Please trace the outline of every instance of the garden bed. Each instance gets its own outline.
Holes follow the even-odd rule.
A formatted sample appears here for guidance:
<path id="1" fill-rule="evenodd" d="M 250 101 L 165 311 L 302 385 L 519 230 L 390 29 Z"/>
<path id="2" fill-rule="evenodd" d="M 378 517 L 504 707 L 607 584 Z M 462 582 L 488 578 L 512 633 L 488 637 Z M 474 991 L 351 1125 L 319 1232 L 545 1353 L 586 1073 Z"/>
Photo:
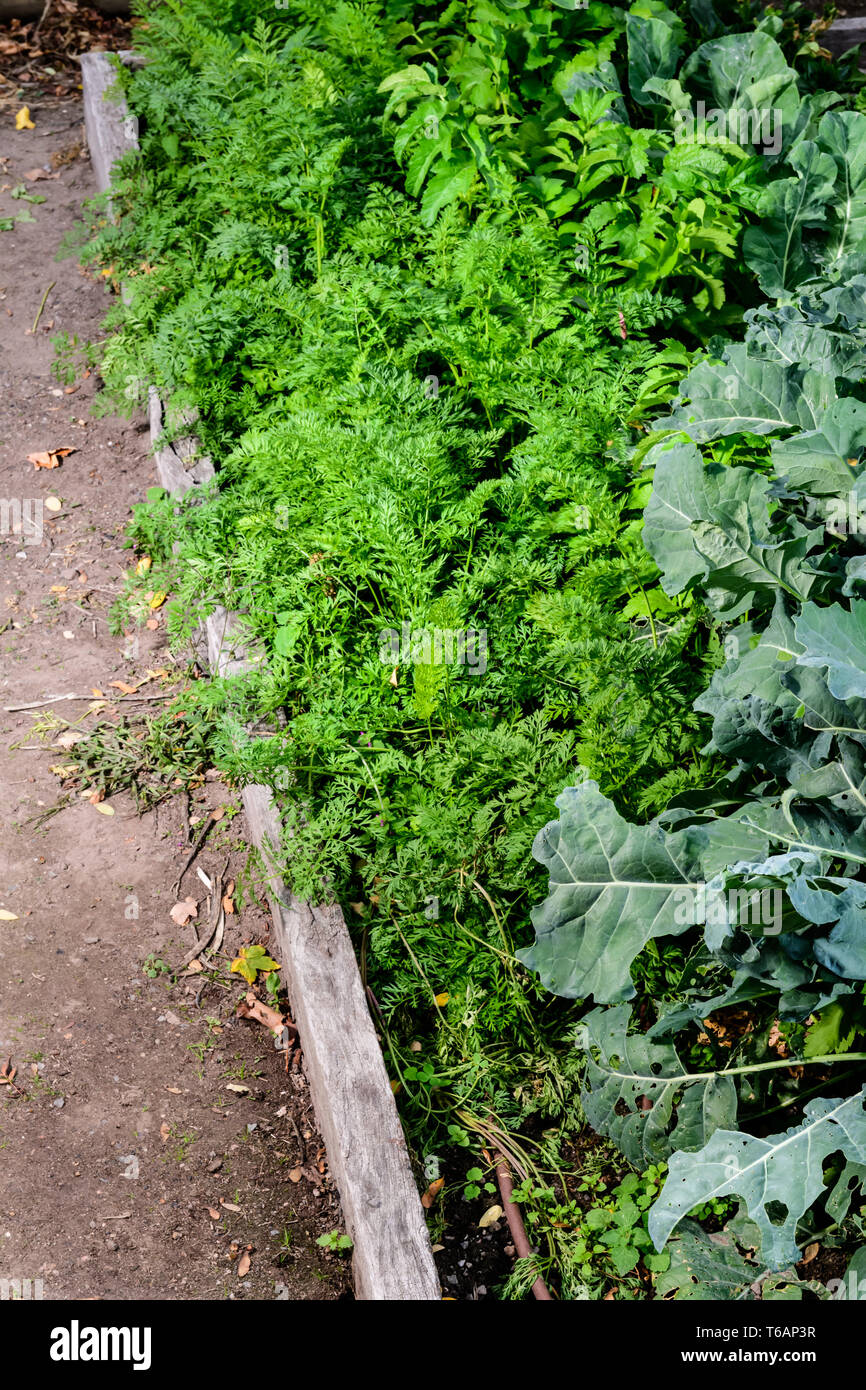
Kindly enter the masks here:
<path id="1" fill-rule="evenodd" d="M 839 189 L 859 182 L 860 77 L 821 49 L 821 30 L 800 7 L 764 17 L 733 6 L 720 20 L 654 4 L 490 16 L 466 6 L 440 15 L 256 5 L 220 21 L 193 4 L 181 16 L 154 9 L 141 40 L 148 66 L 124 82 L 142 124 L 142 160 L 123 165 L 111 194 L 118 221 L 101 225 L 90 250 L 128 302 L 117 314 L 101 368 L 110 392 L 135 396 L 143 376 L 196 422 L 202 452 L 217 461 L 189 502 L 154 496 L 132 535 L 158 559 L 179 641 L 200 622 L 266 655 L 196 697 L 212 720 L 215 761 L 266 805 L 272 869 L 294 902 L 319 900 L 324 931 L 337 930 L 350 976 L 349 921 L 362 974 L 353 985 L 359 1025 L 381 1037 L 437 1245 L 448 1246 L 468 1218 L 506 1239 L 494 1169 L 505 1158 L 536 1249 L 511 1270 L 505 1293 L 523 1297 L 542 1274 L 562 1297 L 693 1297 L 686 1274 L 720 1226 L 741 1286 L 819 1296 L 793 1256 L 816 1242 L 781 1239 L 737 1167 L 720 1188 L 705 1187 L 713 1155 L 725 1142 L 763 1144 L 785 1112 L 833 1138 L 816 1099 L 844 1061 L 849 1088 L 832 1103 L 855 1118 L 861 976 L 810 896 L 860 890 L 843 872 L 845 835 L 833 821 L 835 839 L 811 841 L 790 807 L 850 815 L 834 776 L 855 781 L 857 754 L 847 743 L 834 763 L 825 723 L 804 756 L 813 779 L 760 742 L 788 700 L 736 672 L 742 642 L 830 662 L 761 612 L 807 599 L 820 543 L 815 514 L 831 487 L 814 487 L 791 436 L 831 410 L 826 458 L 856 414 L 860 212 L 840 221 Z M 829 1242 L 851 1238 L 838 1186 L 866 1159 L 860 1143 L 827 1151 Z M 782 946 L 745 940 L 755 893 L 786 894 Z M 738 893 L 736 911 L 712 922 L 706 885 Z M 289 923 L 274 893 L 289 952 L 303 939 L 306 908 Z M 858 582 L 856 556 L 843 548 L 830 569 L 848 586 Z M 674 1203 L 665 1165 L 687 1176 L 693 1201 Z M 579 1140 L 584 1116 L 626 1156 Z M 849 430 L 843 471 L 858 466 L 859 435 Z"/>
<path id="2" fill-rule="evenodd" d="M 376 1300 L 422 1300 L 440 1297 L 423 1219 L 394 1102 L 362 990 L 354 956 L 340 908 L 320 908 L 295 900 L 272 869 L 265 877 L 274 927 L 274 944 L 283 963 L 289 997 L 302 1042 L 306 1072 L 353 1246 L 353 1269 L 357 1297 Z M 137 146 L 137 129 L 124 103 L 110 100 L 117 76 L 109 57 L 93 53 L 81 58 L 89 145 L 99 186 L 107 190 L 113 165 Z M 149 391 L 151 437 L 161 486 L 175 499 L 214 478 L 213 464 L 200 456 L 194 435 L 174 447 L 164 442 L 163 406 L 155 389 Z M 203 633 L 212 674 L 217 678 L 244 672 L 251 664 L 235 618 L 220 608 L 205 621 Z M 243 800 L 253 843 L 267 867 L 281 830 L 269 789 L 251 784 L 244 789 Z"/>

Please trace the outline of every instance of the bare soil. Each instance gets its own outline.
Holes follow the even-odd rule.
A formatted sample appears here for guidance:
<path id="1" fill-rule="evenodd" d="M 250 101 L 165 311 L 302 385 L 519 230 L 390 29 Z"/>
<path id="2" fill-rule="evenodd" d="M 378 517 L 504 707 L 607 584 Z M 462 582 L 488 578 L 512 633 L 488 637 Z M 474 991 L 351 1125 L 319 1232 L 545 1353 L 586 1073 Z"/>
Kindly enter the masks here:
<path id="1" fill-rule="evenodd" d="M 83 140 L 82 111 L 67 62 L 43 55 L 0 85 L 0 219 L 31 215 L 0 234 L 0 509 L 0 577 L 0 1068 L 11 1058 L 15 1084 L 0 1084 L 0 1279 L 42 1279 L 45 1299 L 333 1299 L 351 1297 L 348 1261 L 315 1243 L 343 1223 L 299 1056 L 289 1068 L 267 1029 L 234 1013 L 248 986 L 228 967 L 240 944 L 268 940 L 268 915 L 247 893 L 227 922 L 223 951 L 205 971 L 176 979 L 169 973 L 193 945 L 192 927 L 174 924 L 172 886 L 209 809 L 226 807 L 195 863 L 207 873 L 246 882 L 247 839 L 237 797 L 211 772 L 186 800 L 179 795 L 140 817 L 128 794 L 95 805 L 55 769 L 74 762 L 74 750 L 55 747 L 57 734 L 124 713 L 112 681 L 134 684 L 150 669 L 172 669 L 160 609 L 139 638 L 111 635 L 107 614 L 132 559 L 122 540 L 130 509 L 157 480 L 143 420 L 93 419 L 89 408 L 99 382 L 90 374 L 69 392 L 52 377 L 53 337 L 63 331 L 96 341 L 111 292 L 68 259 L 55 261 L 59 243 L 94 190 Z M 58 498 L 59 510 L 44 509 L 41 541 L 26 531 L 27 507 Z M 35 468 L 26 455 L 58 448 L 75 449 L 55 468 Z M 205 888 L 192 866 L 178 896 L 194 896 L 204 917 Z M 6 708 L 70 692 L 89 698 L 21 711 Z M 21 103 L 28 105 L 34 129 L 14 129 Z M 98 20 L 97 46 L 113 46 L 105 18 Z M 94 689 L 108 696 L 104 707 L 88 714 Z M 162 694 L 169 687 L 157 677 L 141 693 Z M 22 185 L 40 204 L 11 196 Z M 38 328 L 32 327 L 49 286 Z M 16 531 L 16 502 L 25 517 Z"/>

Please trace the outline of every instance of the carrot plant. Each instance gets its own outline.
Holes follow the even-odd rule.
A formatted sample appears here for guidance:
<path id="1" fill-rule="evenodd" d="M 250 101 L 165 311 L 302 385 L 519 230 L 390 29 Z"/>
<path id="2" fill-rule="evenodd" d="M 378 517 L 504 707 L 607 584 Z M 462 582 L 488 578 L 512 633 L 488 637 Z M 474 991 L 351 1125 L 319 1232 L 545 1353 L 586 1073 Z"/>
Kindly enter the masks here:
<path id="1" fill-rule="evenodd" d="M 726 655 L 710 592 L 666 582 L 664 563 L 642 545 L 643 512 L 660 455 L 647 452 L 648 430 L 705 342 L 761 303 L 759 281 L 779 252 L 759 239 L 761 209 L 783 207 L 795 146 L 682 135 L 684 102 L 712 97 L 752 112 L 762 91 L 774 90 L 803 143 L 844 96 L 818 93 L 829 65 L 792 11 L 751 23 L 743 9 L 687 11 L 641 0 L 626 13 L 597 3 L 415 6 L 402 0 L 176 3 L 142 5 L 144 67 L 122 78 L 141 125 L 141 151 L 115 178 L 112 221 L 97 212 L 87 255 L 127 283 L 100 364 L 110 401 L 136 405 L 151 382 L 172 404 L 168 428 L 188 433 L 188 411 L 219 471 L 212 487 L 183 504 L 155 496 L 132 530 L 172 572 L 171 633 L 179 643 L 217 603 L 236 611 L 268 660 L 246 677 L 195 685 L 183 705 L 211 723 L 213 756 L 236 779 L 271 783 L 284 809 L 284 874 L 300 896 L 339 898 L 354 929 L 407 1122 L 422 1155 L 494 1124 L 527 1173 L 558 1160 L 556 1142 L 536 1135 L 547 1119 L 577 1120 L 573 1005 L 551 1002 L 514 954 L 546 887 L 529 851 L 563 785 L 591 777 L 610 816 L 659 816 L 674 796 L 686 803 L 723 771 L 727 750 L 709 742 L 712 713 L 694 702 Z M 640 965 L 658 993 L 680 987 L 683 959 L 658 953 Z M 246 724 L 281 709 L 286 721 L 277 734 L 249 737 Z M 734 94 L 719 85 L 733 65 L 742 79 Z"/>

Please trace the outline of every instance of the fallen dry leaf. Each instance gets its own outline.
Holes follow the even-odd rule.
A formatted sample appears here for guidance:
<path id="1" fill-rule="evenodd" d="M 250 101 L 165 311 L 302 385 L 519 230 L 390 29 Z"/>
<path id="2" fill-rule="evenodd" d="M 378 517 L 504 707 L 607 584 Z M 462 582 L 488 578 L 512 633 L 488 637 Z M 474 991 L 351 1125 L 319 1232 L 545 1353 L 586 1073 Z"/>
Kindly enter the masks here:
<path id="1" fill-rule="evenodd" d="M 57 179 L 59 176 L 59 172 L 51 173 L 42 168 L 37 167 L 23 173 L 23 179 L 32 182 L 42 180 L 46 180 Z"/>
<path id="2" fill-rule="evenodd" d="M 198 904 L 194 898 L 188 896 L 186 899 L 175 904 L 170 911 L 170 916 L 175 923 L 180 926 L 184 926 L 192 919 L 198 916 Z"/>
<path id="3" fill-rule="evenodd" d="M 160 1127 L 160 1136 L 163 1143 L 167 1142 L 171 1134 L 171 1129 L 167 1122 L 163 1122 Z"/>
<path id="4" fill-rule="evenodd" d="M 51 746 L 58 748 L 67 749 L 73 747 L 75 743 L 84 739 L 88 736 L 83 732 L 68 730 L 60 734 Z"/>
<path id="5" fill-rule="evenodd" d="M 115 812 L 113 807 L 107 803 L 103 803 L 101 804 L 96 804 L 95 809 L 104 816 L 114 816 Z"/>
<path id="6" fill-rule="evenodd" d="M 14 921 L 19 919 L 16 914 L 4 910 L 0 910 L 0 921 Z"/>
<path id="7" fill-rule="evenodd" d="M 140 577 L 147 573 L 151 566 L 151 558 L 146 556 L 139 560 L 135 567 L 135 572 L 136 576 Z"/>
<path id="8" fill-rule="evenodd" d="M 46 498 L 44 504 L 46 509 L 52 512 L 59 512 L 62 508 L 62 503 L 60 499 L 53 495 Z"/>
<path id="9" fill-rule="evenodd" d="M 155 592 L 148 595 L 149 605 L 152 610 L 160 608 L 164 603 L 167 597 L 167 592 Z"/>
<path id="10" fill-rule="evenodd" d="M 223 1208 L 225 1210 L 231 1211 L 235 1213 L 242 1213 L 242 1208 L 225 1200 L 225 1199 L 220 1198 L 220 1204 Z"/>
<path id="11" fill-rule="evenodd" d="M 61 447 L 32 453 L 27 455 L 27 460 L 31 462 L 36 469 L 43 468 L 52 469 L 57 468 L 64 459 L 76 451 L 73 447 Z"/>
<path id="12" fill-rule="evenodd" d="M 237 1083 L 227 1083 L 226 1089 L 241 1094 L 248 1094 L 250 1087 Z"/>
<path id="13" fill-rule="evenodd" d="M 239 1278 L 243 1278 L 249 1273 L 251 1266 L 250 1254 L 246 1250 L 238 1262 L 237 1274 Z"/>
<path id="14" fill-rule="evenodd" d="M 817 1241 L 806 1246 L 801 1263 L 805 1264 L 811 1262 L 817 1255 L 820 1247 Z"/>
<path id="15" fill-rule="evenodd" d="M 219 1211 L 213 1207 L 208 1207 L 208 1211 L 211 1218 L 215 1221 L 221 1220 L 221 1215 Z"/>
<path id="16" fill-rule="evenodd" d="M 301 1179 L 303 1175 L 303 1170 L 299 1167 L 292 1169 L 289 1173 L 289 1180 L 293 1183 L 298 1183 Z"/>
<path id="17" fill-rule="evenodd" d="M 479 1228 L 485 1229 L 494 1224 L 503 1216 L 503 1209 L 499 1204 L 494 1204 L 483 1214 L 478 1223 Z"/>
<path id="18" fill-rule="evenodd" d="M 439 1193 L 444 1185 L 444 1178 L 440 1177 L 431 1182 L 421 1199 L 422 1206 L 427 1210 L 432 1207 Z"/>

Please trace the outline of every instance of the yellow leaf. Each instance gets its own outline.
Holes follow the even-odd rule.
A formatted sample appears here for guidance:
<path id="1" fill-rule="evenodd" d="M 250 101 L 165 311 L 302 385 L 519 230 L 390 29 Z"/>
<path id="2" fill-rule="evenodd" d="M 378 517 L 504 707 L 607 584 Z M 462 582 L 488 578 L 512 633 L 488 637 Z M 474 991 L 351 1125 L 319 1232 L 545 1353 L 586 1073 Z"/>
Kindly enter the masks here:
<path id="1" fill-rule="evenodd" d="M 135 570 L 135 574 L 140 577 L 147 573 L 151 566 L 151 558 L 145 555 L 136 565 Z"/>
<path id="2" fill-rule="evenodd" d="M 24 106 L 17 112 L 15 120 L 15 126 L 16 130 L 31 129 L 35 129 L 35 123 L 31 120 L 30 115 L 29 107 Z"/>
<path id="3" fill-rule="evenodd" d="M 167 597 L 167 593 L 163 592 L 157 592 L 152 594 L 149 601 L 149 605 L 152 610 L 159 609 L 165 601 Z"/>
<path id="4" fill-rule="evenodd" d="M 97 803 L 95 809 L 103 815 L 111 816 L 115 815 L 114 808 L 106 803 Z"/>
<path id="5" fill-rule="evenodd" d="M 448 992 L 441 992 L 435 996 L 435 1002 L 437 1006 L 444 1007 L 448 1002 L 450 996 Z"/>
<path id="6" fill-rule="evenodd" d="M 0 921 L 13 921 L 18 920 L 17 915 L 4 910 L 0 910 Z"/>
<path id="7" fill-rule="evenodd" d="M 503 1208 L 499 1205 L 493 1205 L 483 1214 L 478 1223 L 479 1228 L 485 1229 L 498 1221 L 503 1216 Z"/>

